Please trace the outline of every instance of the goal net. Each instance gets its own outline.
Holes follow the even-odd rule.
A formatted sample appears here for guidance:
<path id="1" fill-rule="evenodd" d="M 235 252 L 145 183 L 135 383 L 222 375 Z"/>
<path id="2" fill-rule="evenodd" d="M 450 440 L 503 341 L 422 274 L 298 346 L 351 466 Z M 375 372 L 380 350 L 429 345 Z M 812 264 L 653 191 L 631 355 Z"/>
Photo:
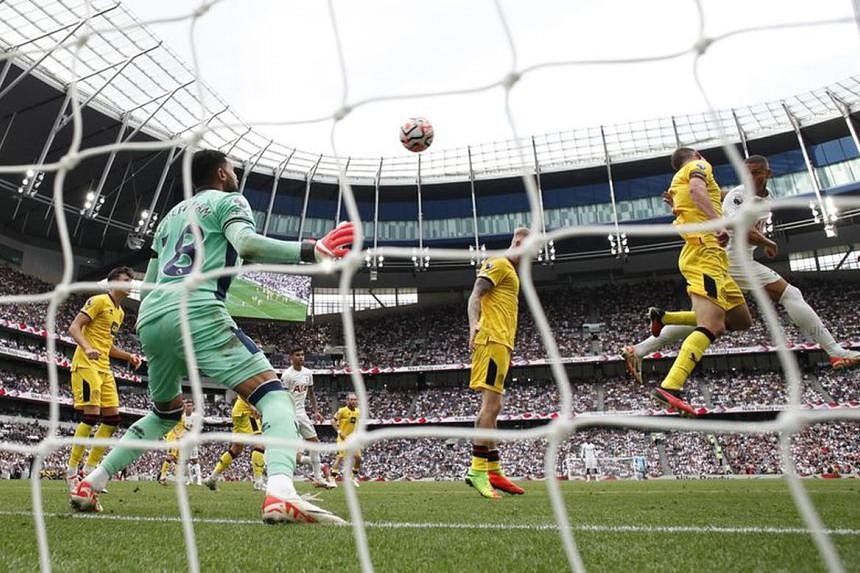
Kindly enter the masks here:
<path id="1" fill-rule="evenodd" d="M 12 61 L 37 75 L 51 65 L 46 75 L 62 78 L 67 92 L 66 113 L 57 120 L 73 132 L 72 142 L 59 159 L 46 161 L 47 151 L 30 163 L 0 165 L 0 173 L 21 176 L 21 200 L 41 194 L 52 202 L 52 218 L 61 238 L 63 278 L 51 292 L 1 296 L 0 303 L 47 303 L 46 331 L 55 332 L 58 307 L 70 294 L 100 290 L 98 283 L 73 282 L 72 232 L 64 202 L 65 175 L 88 158 L 132 151 L 168 150 L 182 165 L 184 198 L 192 197 L 190 166 L 192 151 L 207 147 L 224 149 L 250 172 L 261 162 L 278 177 L 289 171 L 311 179 L 320 168 L 335 174 L 346 218 L 356 224 L 355 248 L 339 262 L 313 265 L 248 265 L 226 269 L 226 273 L 273 272 L 307 275 L 338 274 L 346 355 L 362 415 L 356 430 L 344 444 L 348 465 L 357 450 L 379 440 L 429 438 L 546 441 L 545 480 L 560 541 L 572 571 L 586 570 L 556 476 L 559 449 L 579 428 L 635 428 L 639 430 L 753 434 L 763 432 L 779 432 L 782 470 L 802 519 L 829 570 L 838 572 L 845 567 L 795 469 L 789 440 L 807 425 L 828 420 L 860 420 L 860 411 L 843 409 L 811 410 L 801 407 L 801 377 L 796 358 L 789 352 L 773 305 L 760 287 L 751 293 L 777 347 L 791 404 L 772 421 L 757 422 L 669 417 L 607 415 L 591 417 L 573 416 L 573 398 L 567 373 L 535 287 L 533 264 L 551 242 L 587 236 L 616 236 L 616 248 L 626 251 L 626 237 L 676 236 L 678 228 L 668 224 L 628 224 L 615 211 L 611 223 L 568 226 L 549 229 L 543 216 L 533 140 L 519 132 L 510 97 L 537 72 L 570 73 L 589 65 L 616 66 L 677 60 L 680 74 L 686 58 L 706 111 L 707 135 L 677 125 L 674 134 L 654 141 L 653 151 L 668 154 L 678 145 L 702 146 L 719 142 L 749 197 L 735 218 L 685 226 L 681 230 L 713 232 L 728 225 L 742 253 L 747 253 L 747 230 L 766 210 L 749 196 L 754 188 L 739 149 L 735 118 L 714 108 L 702 80 L 701 57 L 728 38 L 771 30 L 790 30 L 798 34 L 814 26 L 860 26 L 857 2 L 852 3 L 854 16 L 742 28 L 711 36 L 701 2 L 690 0 L 698 17 L 684 27 L 697 32 L 695 40 L 684 47 L 648 57 L 632 54 L 612 58 L 551 61 L 525 66 L 518 64 L 521 52 L 503 3 L 494 2 L 495 22 L 503 41 L 498 50 L 507 60 L 506 71 L 494 81 L 419 94 L 431 97 L 454 96 L 500 89 L 511 138 L 506 157 L 509 173 L 519 173 L 528 199 L 531 235 L 515 253 L 523 255 L 520 273 L 522 295 L 540 335 L 558 391 L 560 415 L 543 426 L 522 430 L 489 430 L 433 425 L 371 429 L 367 428 L 368 396 L 357 353 L 358 341 L 348 298 L 350 289 L 367 256 L 383 258 L 381 249 L 367 248 L 347 160 L 338 150 L 338 129 L 344 120 L 366 106 L 416 98 L 412 93 L 379 94 L 359 100 L 349 92 L 350 60 L 344 54 L 339 4 L 328 2 L 330 30 L 336 46 L 341 82 L 341 104 L 325 115 L 270 123 L 284 125 L 330 123 L 331 148 L 315 162 L 294 149 L 283 149 L 272 169 L 272 143 L 257 133 L 261 125 L 248 125 L 229 112 L 203 80 L 196 60 L 177 72 L 180 78 L 175 89 L 194 118 L 188 127 L 151 142 L 124 140 L 96 145 L 82 139 L 82 106 L 93 106 L 132 121 L 120 91 L 111 89 L 113 77 L 122 82 L 121 61 L 96 76 L 92 70 L 82 71 L 82 55 L 93 55 L 124 30 L 147 36 L 146 22 L 137 22 L 125 9 L 105 0 L 82 1 L 58 1 L 59 23 L 46 32 L 10 41 L 0 59 L 0 98 L 19 80 L 6 78 Z M 56 398 L 50 406 L 50 429 L 46 438 L 36 445 L 0 444 L 5 450 L 34 456 L 34 476 L 50 453 L 73 443 L 112 446 L 116 440 L 63 438 L 58 434 L 59 408 Z M 361 571 L 373 571 L 373 555 L 357 494 L 349 480 L 344 482 Z M 200 570 L 194 526 L 181 462 L 177 467 L 176 486 L 189 571 Z M 42 571 L 51 571 L 52 563 L 40 480 L 32 480 L 32 502 Z M 200 443 L 239 441 L 272 444 L 272 438 L 244 438 L 226 432 L 202 433 L 199 423 L 179 441 L 181 461 Z M 183 304 L 178 313 L 183 328 L 190 383 L 195 404 L 204 403 L 201 382 L 190 343 L 187 307 Z M 35 0 L 8 0 L 0 5 L 0 19 L 23 24 L 40 3 Z M 828 226 L 832 209 L 860 208 L 860 198 L 836 198 L 826 204 L 817 188 L 812 202 Z M 190 41 L 195 42 L 195 27 L 220 1 L 212 0 L 174 20 L 188 26 Z M 468 250 L 428 247 L 424 256 L 467 263 L 476 255 Z M 631 458 L 600 458 L 601 472 L 624 477 L 634 469 Z M 414 247 L 385 247 L 384 260 L 414 261 Z M 810 209 L 810 199 L 786 198 L 772 204 L 772 209 Z M 199 287 L 202 279 L 199 256 L 184 283 L 184 293 Z M 606 165 L 625 152 L 621 136 L 612 146 L 603 141 Z M 48 370 L 51 394 L 58 398 L 58 365 L 49 361 Z M 156 222 L 149 216 L 129 242 L 139 244 Z M 302 442 L 301 448 L 335 452 L 335 444 Z M 173 445 L 144 440 L 134 445 L 163 451 Z M 38 190 L 36 183 L 46 172 L 52 176 L 52 188 Z M 55 336 L 47 337 L 47 353 L 52 356 L 58 346 Z M 753 284 L 749 255 L 743 255 L 744 272 Z M 568 474 L 581 475 L 577 460 L 570 460 Z M 199 228 L 195 225 L 197 252 L 203 251 Z M 570 165 L 582 159 L 571 152 Z M 259 141 L 249 151 L 247 141 Z M 425 162 L 432 164 L 432 151 Z"/>

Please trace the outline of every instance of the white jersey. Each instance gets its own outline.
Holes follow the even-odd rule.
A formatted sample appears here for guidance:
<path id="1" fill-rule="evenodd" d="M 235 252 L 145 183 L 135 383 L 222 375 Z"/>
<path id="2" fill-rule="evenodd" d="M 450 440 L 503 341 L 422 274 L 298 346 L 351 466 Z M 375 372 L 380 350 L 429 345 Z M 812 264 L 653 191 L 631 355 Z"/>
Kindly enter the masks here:
<path id="1" fill-rule="evenodd" d="M 308 368 L 302 367 L 300 371 L 296 370 L 291 366 L 283 372 L 281 379 L 286 389 L 292 393 L 297 413 L 305 413 L 305 403 L 308 391 L 313 385 L 313 377 L 312 372 Z"/>
<path id="2" fill-rule="evenodd" d="M 730 217 L 740 210 L 744 201 L 744 189 L 743 185 L 739 185 L 728 192 L 723 200 L 722 207 L 723 216 Z M 770 217 L 770 213 L 763 213 L 753 226 L 760 234 L 765 235 L 766 231 L 767 221 Z M 733 247 L 734 242 L 731 238 L 726 248 L 729 257 L 733 258 L 735 251 Z M 749 245 L 750 257 L 753 256 L 756 246 Z M 769 200 L 769 197 L 759 200 Z"/>
<path id="3" fill-rule="evenodd" d="M 587 442 L 581 445 L 580 452 L 580 457 L 588 462 L 592 462 L 596 461 L 596 453 L 595 446 L 592 444 Z"/>
<path id="4" fill-rule="evenodd" d="M 190 431 L 192 429 L 194 421 L 200 417 L 199 413 L 193 412 L 192 414 L 184 416 L 184 426 L 186 431 Z"/>

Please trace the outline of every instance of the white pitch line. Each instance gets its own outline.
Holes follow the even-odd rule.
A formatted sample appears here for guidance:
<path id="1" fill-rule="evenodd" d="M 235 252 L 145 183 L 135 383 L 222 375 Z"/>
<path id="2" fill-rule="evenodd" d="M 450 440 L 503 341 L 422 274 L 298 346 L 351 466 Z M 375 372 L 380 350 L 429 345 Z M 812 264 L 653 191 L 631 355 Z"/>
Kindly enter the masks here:
<path id="1" fill-rule="evenodd" d="M 606 525 L 592 525 L 573 525 L 572 530 L 582 532 L 621 533 L 685 533 L 708 534 L 715 533 L 734 534 L 806 535 L 812 533 L 810 529 L 799 527 L 751 527 L 691 526 Z M 555 524 L 452 523 L 431 522 L 421 523 L 378 521 L 365 522 L 365 527 L 381 529 L 450 529 L 473 530 L 517 530 L 556 531 L 559 527 Z M 45 517 L 53 518 L 137 522 L 166 523 L 182 523 L 181 518 L 174 516 L 144 516 L 64 513 L 44 513 Z M 193 523 L 221 525 L 263 525 L 262 520 L 246 519 L 212 518 L 194 518 Z M 840 536 L 860 536 L 860 529 L 837 528 L 823 530 L 826 534 Z M 32 517 L 34 512 L 24 511 L 0 511 L 0 516 Z"/>

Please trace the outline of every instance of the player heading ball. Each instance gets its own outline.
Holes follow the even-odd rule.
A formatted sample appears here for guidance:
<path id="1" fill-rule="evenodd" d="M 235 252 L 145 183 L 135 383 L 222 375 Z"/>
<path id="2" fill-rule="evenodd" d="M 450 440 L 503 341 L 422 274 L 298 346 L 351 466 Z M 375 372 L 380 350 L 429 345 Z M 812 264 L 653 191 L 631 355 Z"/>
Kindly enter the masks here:
<path id="1" fill-rule="evenodd" d="M 238 191 L 238 180 L 231 162 L 221 151 L 203 150 L 196 152 L 191 163 L 195 195 L 172 208 L 156 229 L 144 283 L 170 285 L 183 281 L 190 272 L 196 256 L 202 256 L 202 272 L 214 271 L 235 265 L 240 258 L 258 263 L 280 263 L 315 262 L 347 255 L 353 239 L 353 225 L 344 222 L 319 241 L 279 241 L 256 234 L 253 214 L 247 201 Z M 238 327 L 227 312 L 224 302 L 231 276 L 203 280 L 187 297 L 188 321 L 198 367 L 209 377 L 234 391 L 263 415 L 263 435 L 298 440 L 293 400 L 285 390 L 265 355 Z M 179 311 L 180 289 L 143 292 L 138 321 L 138 332 L 149 366 L 149 392 L 154 405 L 153 411 L 136 422 L 97 468 L 82 481 L 71 495 L 71 506 L 80 511 L 99 511 L 98 492 L 102 491 L 110 477 L 138 458 L 143 452 L 133 443 L 140 440 L 158 440 L 180 420 L 183 410 L 181 379 L 187 372 Z M 292 447 L 273 446 L 266 448 L 265 459 L 269 478 L 263 509 L 263 520 L 267 522 L 342 523 L 340 518 L 300 498 L 292 483 L 296 454 Z M 202 236 L 204 253 L 196 253 L 190 216 L 193 211 Z"/>

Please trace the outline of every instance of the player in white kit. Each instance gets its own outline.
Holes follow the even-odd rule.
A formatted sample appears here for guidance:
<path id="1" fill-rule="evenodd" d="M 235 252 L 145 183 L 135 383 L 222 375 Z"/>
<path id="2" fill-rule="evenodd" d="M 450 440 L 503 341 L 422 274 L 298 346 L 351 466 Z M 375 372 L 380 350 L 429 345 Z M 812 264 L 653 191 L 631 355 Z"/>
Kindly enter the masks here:
<path id="1" fill-rule="evenodd" d="M 587 441 L 580 446 L 580 458 L 584 460 L 585 466 L 586 481 L 591 481 L 592 479 L 597 480 L 598 472 L 597 459 L 595 445 Z"/>
<path id="2" fill-rule="evenodd" d="M 319 410 L 318 405 L 313 389 L 313 372 L 304 366 L 304 350 L 300 347 L 293 347 L 290 353 L 291 366 L 283 372 L 281 379 L 285 387 L 292 395 L 295 404 L 296 422 L 300 434 L 303 439 L 313 442 L 319 442 L 315 427 L 306 410 L 306 400 L 310 402 L 315 422 L 321 423 L 324 419 Z M 324 476 L 319 451 L 312 450 L 309 457 L 301 451 L 297 452 L 297 464 L 311 465 L 313 473 L 313 482 L 315 486 L 329 489 L 336 487 L 333 481 Z"/>
<path id="3" fill-rule="evenodd" d="M 751 277 L 746 275 L 740 261 L 741 255 L 735 241 L 730 240 L 727 248 L 729 263 L 729 274 L 743 291 L 749 292 L 755 283 L 760 285 L 775 304 L 781 304 L 791 320 L 807 339 L 814 340 L 828 355 L 831 366 L 835 369 L 844 369 L 860 366 L 860 352 L 848 350 L 839 345 L 815 311 L 804 299 L 800 290 L 789 283 L 775 271 L 755 260 L 751 260 Z M 662 327 L 658 336 L 652 336 L 637 344 L 624 347 L 621 353 L 626 362 L 628 372 L 638 383 L 642 383 L 642 359 L 649 354 L 686 337 L 695 329 L 691 326 L 667 325 Z M 746 159 L 745 163 L 755 186 L 755 199 L 759 201 L 771 200 L 767 182 L 772 173 L 766 157 L 754 155 Z M 778 250 L 777 244 L 766 236 L 767 221 L 770 217 L 770 213 L 764 213 L 748 232 L 748 239 L 750 260 L 757 246 L 763 247 L 768 258 L 776 257 Z M 742 207 L 744 200 L 744 189 L 742 185 L 731 189 L 723 198 L 722 211 L 724 216 L 731 217 Z"/>

